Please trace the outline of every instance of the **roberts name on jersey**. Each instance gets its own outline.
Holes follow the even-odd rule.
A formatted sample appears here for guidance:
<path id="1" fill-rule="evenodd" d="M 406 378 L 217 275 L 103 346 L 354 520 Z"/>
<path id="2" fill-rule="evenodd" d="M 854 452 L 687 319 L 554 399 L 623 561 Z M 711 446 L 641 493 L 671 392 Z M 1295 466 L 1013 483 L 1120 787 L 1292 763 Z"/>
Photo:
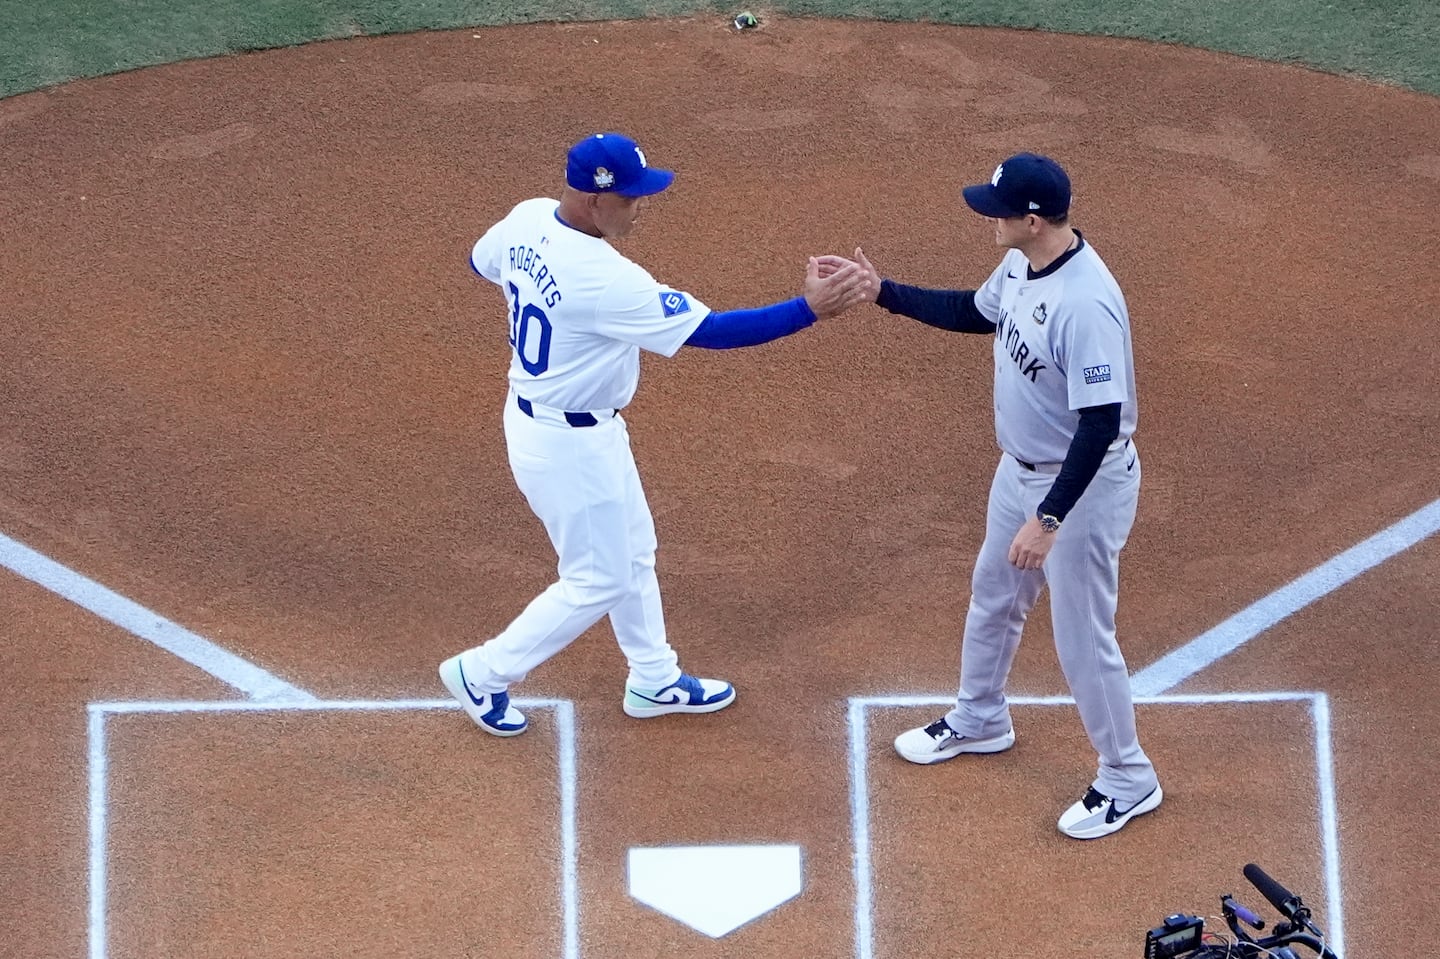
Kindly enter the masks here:
<path id="1" fill-rule="evenodd" d="M 524 245 L 510 246 L 508 250 L 510 271 L 528 274 L 533 279 L 537 292 L 545 298 L 544 302 L 547 307 L 554 307 L 563 298 L 552 274 L 537 250 Z"/>

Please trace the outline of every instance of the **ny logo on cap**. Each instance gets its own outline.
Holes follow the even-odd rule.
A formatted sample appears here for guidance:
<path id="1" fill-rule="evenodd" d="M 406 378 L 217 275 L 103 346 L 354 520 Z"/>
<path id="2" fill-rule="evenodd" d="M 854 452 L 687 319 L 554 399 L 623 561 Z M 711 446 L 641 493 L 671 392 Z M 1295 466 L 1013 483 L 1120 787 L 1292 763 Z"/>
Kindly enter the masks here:
<path id="1" fill-rule="evenodd" d="M 1002 163 L 996 167 L 990 182 L 993 187 L 997 187 L 1000 181 L 1004 171 L 1004 164 Z M 1026 203 L 1029 210 L 1040 210 L 1040 205 L 1033 200 Z"/>

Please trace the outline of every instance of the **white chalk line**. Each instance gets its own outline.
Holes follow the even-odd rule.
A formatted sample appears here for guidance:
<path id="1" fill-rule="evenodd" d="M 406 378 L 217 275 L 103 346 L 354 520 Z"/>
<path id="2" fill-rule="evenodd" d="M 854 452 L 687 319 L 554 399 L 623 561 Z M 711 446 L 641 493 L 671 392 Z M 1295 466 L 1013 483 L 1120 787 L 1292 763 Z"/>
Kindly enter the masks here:
<path id="1" fill-rule="evenodd" d="M 1327 890 L 1327 943 L 1340 957 L 1344 955 L 1344 924 L 1339 855 L 1338 817 L 1331 734 L 1331 716 L 1328 696 L 1323 692 L 1316 692 L 1312 707 L 1312 717 L 1315 734 L 1315 752 L 1325 875 Z"/>
<path id="2" fill-rule="evenodd" d="M 1132 676 L 1132 688 L 1138 696 L 1163 693 L 1208 667 L 1281 621 L 1440 530 L 1440 499 L 1356 545 L 1258 601 Z"/>
<path id="3" fill-rule="evenodd" d="M 859 959 L 873 959 L 873 874 L 871 856 L 868 769 L 867 762 L 868 748 L 867 744 L 866 701 L 852 698 L 848 709 L 850 802 L 852 818 L 852 862 L 855 891 L 854 922 L 855 956 Z"/>
<path id="4" fill-rule="evenodd" d="M 90 959 L 105 959 L 108 900 L 107 870 L 108 858 L 107 842 L 108 824 L 108 761 L 105 737 L 105 712 L 92 707 L 88 712 L 87 723 L 88 753 L 89 834 L 88 841 L 89 860 L 88 879 L 89 897 L 88 922 Z"/>
<path id="5" fill-rule="evenodd" d="M 312 694 L 280 679 L 237 655 L 5 535 L 0 533 L 0 565 L 85 609 L 104 620 L 178 657 L 255 700 L 270 701 L 297 701 L 314 699 Z"/>
<path id="6" fill-rule="evenodd" d="M 292 702 L 105 702 L 89 704 L 88 714 L 89 870 L 88 959 L 108 959 L 108 830 L 110 819 L 106 719 L 113 715 L 150 715 L 169 716 L 192 713 L 339 712 L 387 712 L 461 708 L 453 699 L 373 701 L 357 700 L 327 702 L 312 700 Z M 559 750 L 557 760 L 560 794 L 561 869 L 559 894 L 563 931 L 563 959 L 579 959 L 579 931 L 576 720 L 573 704 L 567 700 L 513 698 L 511 702 L 523 708 L 553 709 Z"/>
<path id="7" fill-rule="evenodd" d="M 1343 958 L 1344 946 L 1343 900 L 1339 861 L 1339 843 L 1328 696 L 1322 692 L 1278 691 L 1135 697 L 1137 704 L 1168 705 L 1218 705 L 1268 703 L 1308 703 L 1314 737 L 1318 815 L 1326 888 L 1328 945 Z M 873 880 L 869 804 L 867 725 L 869 710 L 878 708 L 947 707 L 954 704 L 954 696 L 885 696 L 851 697 L 847 714 L 849 749 L 850 806 L 852 813 L 853 874 L 856 896 L 853 919 L 855 959 L 874 959 Z M 1031 697 L 1009 697 L 1010 704 L 1018 706 L 1050 706 L 1073 705 L 1073 698 L 1057 696 Z"/>

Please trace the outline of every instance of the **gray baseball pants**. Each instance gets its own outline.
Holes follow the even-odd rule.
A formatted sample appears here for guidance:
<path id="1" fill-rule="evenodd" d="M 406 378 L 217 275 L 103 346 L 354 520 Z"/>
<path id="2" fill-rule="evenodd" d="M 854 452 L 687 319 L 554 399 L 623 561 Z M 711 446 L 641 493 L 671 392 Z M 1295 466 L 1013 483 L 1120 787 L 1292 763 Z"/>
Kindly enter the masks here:
<path id="1" fill-rule="evenodd" d="M 986 535 L 975 564 L 971 599 L 962 642 L 960 685 L 956 706 L 945 719 L 960 735 L 984 738 L 1003 734 L 1012 725 L 1004 690 L 1026 618 L 1048 582 L 1054 637 L 1059 661 L 1091 743 L 1100 758 L 1094 788 L 1126 805 L 1144 797 L 1159 784 L 1153 766 L 1139 744 L 1128 671 L 1116 638 L 1119 557 L 1136 515 L 1141 469 L 1134 443 L 1108 452 L 1096 476 L 1062 524 L 1042 569 L 1022 571 L 1009 562 L 1008 551 L 1017 532 L 1035 512 L 1054 480 L 1055 468 L 1025 469 L 1013 456 L 1003 454 L 990 490 Z"/>

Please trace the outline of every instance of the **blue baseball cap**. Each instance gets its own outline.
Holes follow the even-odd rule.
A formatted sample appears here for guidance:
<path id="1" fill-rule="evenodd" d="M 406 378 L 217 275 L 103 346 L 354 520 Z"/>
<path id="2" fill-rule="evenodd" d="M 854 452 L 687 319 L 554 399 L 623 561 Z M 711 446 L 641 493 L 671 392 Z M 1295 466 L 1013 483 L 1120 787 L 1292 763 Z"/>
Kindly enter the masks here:
<path id="1" fill-rule="evenodd" d="M 1067 173 L 1052 159 L 1032 153 L 1020 153 L 1007 159 L 997 166 L 989 183 L 964 187 L 964 199 L 971 209 L 985 216 L 1002 218 L 1019 217 L 1034 214 L 1044 217 L 1058 217 L 1068 213 L 1071 200 L 1071 186 Z"/>
<path id="2" fill-rule="evenodd" d="M 566 181 L 570 187 L 588 193 L 612 192 L 629 197 L 652 195 L 665 190 L 674 180 L 674 172 L 648 167 L 645 156 L 635 141 L 620 133 L 597 133 L 574 144 L 568 153 Z"/>

